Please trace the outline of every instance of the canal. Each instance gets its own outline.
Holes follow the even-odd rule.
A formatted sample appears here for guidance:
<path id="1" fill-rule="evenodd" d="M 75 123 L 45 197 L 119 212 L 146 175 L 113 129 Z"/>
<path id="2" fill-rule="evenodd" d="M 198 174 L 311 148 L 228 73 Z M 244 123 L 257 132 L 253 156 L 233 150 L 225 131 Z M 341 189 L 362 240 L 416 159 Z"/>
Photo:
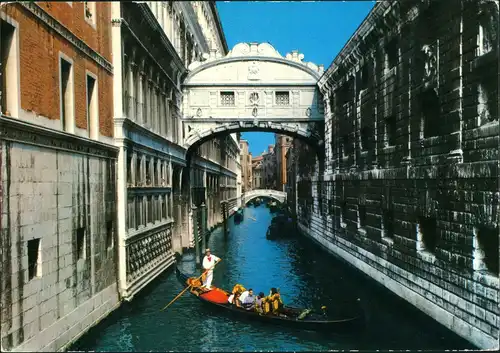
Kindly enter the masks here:
<path id="1" fill-rule="evenodd" d="M 183 289 L 172 270 L 168 271 L 152 283 L 130 303 L 126 303 L 78 340 L 69 350 L 116 351 L 318 351 L 344 349 L 440 349 L 475 349 L 472 345 L 449 331 L 361 273 L 327 253 L 307 239 L 295 234 L 282 239 L 266 240 L 266 231 L 272 219 L 269 209 L 262 205 L 257 208 L 249 207 L 244 210 L 244 221 L 238 225 L 229 220 L 230 234 L 226 240 L 221 229 L 214 230 L 208 242 L 213 254 L 224 259 L 214 271 L 214 285 L 229 289 L 238 282 L 249 288 L 267 293 L 270 287 L 279 287 L 285 304 L 304 307 L 335 306 L 348 306 L 359 298 L 368 318 L 365 331 L 352 335 L 325 334 L 288 329 L 250 321 L 237 321 L 204 306 L 194 297 L 187 293 L 163 312 L 159 311 Z M 189 274 L 194 272 L 193 254 L 186 254 L 180 262 L 180 267 Z"/>

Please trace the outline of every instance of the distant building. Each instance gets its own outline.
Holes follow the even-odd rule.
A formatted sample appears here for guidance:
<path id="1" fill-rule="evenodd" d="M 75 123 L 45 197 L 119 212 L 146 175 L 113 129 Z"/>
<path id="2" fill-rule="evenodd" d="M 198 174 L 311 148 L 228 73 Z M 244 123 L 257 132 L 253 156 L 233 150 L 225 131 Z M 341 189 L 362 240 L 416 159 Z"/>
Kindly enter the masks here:
<path id="1" fill-rule="evenodd" d="M 263 152 L 261 156 L 263 157 L 263 177 L 264 187 L 270 189 L 275 189 L 276 183 L 276 160 L 274 150 L 274 145 L 269 145 L 268 150 Z"/>
<path id="2" fill-rule="evenodd" d="M 242 175 L 242 193 L 252 190 L 252 155 L 249 151 L 249 142 L 241 138 L 240 143 L 240 156 Z"/>
<path id="3" fill-rule="evenodd" d="M 280 134 L 275 134 L 275 145 L 276 167 L 276 189 L 284 192 L 287 179 L 286 159 L 285 157 L 288 150 L 291 144 L 292 138 L 288 136 Z"/>
<path id="4" fill-rule="evenodd" d="M 258 189 L 265 188 L 264 186 L 264 182 L 263 175 L 264 177 L 263 168 L 263 156 L 257 156 L 252 159 L 252 167 L 253 183 L 253 187 L 254 189 Z"/>

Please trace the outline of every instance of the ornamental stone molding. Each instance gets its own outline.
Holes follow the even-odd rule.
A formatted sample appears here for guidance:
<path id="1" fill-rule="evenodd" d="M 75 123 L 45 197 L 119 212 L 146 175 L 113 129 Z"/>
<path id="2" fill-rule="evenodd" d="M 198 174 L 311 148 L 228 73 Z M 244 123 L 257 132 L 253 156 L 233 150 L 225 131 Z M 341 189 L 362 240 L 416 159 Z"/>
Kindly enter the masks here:
<path id="1" fill-rule="evenodd" d="M 241 60 L 251 60 L 251 63 L 247 70 L 249 75 L 258 75 L 259 71 L 258 61 L 275 59 L 275 61 L 294 66 L 307 68 L 310 73 L 318 79 L 324 71 L 324 66 L 315 64 L 311 62 L 303 62 L 304 54 L 300 53 L 296 50 L 286 54 L 284 58 L 270 43 L 238 43 L 228 53 L 224 58 L 217 50 L 212 50 L 208 53 L 203 54 L 204 61 L 195 61 L 189 65 L 188 70 L 191 72 L 186 81 L 189 82 L 192 75 L 197 74 L 199 68 L 203 69 L 207 64 L 212 63 L 216 64 L 221 61 L 226 62 Z"/>
<path id="2" fill-rule="evenodd" d="M 8 117 L 0 114 L 0 140 L 42 147 L 46 148 L 91 156 L 108 159 L 116 159 L 118 154 L 118 148 L 104 143 L 64 132 L 51 129 L 25 121 Z"/>

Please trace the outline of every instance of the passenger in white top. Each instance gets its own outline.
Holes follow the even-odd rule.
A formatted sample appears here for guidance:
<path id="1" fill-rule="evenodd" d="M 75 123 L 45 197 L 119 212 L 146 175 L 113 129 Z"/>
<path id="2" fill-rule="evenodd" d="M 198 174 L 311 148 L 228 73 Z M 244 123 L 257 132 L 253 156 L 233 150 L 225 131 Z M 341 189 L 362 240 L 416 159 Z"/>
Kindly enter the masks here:
<path id="1" fill-rule="evenodd" d="M 216 263 L 218 263 L 221 259 L 216 256 L 212 254 L 211 255 L 210 249 L 206 249 L 206 254 L 202 262 L 202 267 L 207 271 L 205 279 L 203 286 L 207 289 L 211 289 L 211 283 L 213 279 L 213 269 Z"/>

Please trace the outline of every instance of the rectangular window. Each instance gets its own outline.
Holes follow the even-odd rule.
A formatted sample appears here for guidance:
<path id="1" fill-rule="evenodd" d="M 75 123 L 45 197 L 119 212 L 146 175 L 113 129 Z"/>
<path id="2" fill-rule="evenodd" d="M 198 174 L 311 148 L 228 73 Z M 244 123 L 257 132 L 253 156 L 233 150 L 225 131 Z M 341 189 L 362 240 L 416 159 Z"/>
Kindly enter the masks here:
<path id="1" fill-rule="evenodd" d="M 235 106 L 235 93 L 233 92 L 220 92 L 221 101 L 221 105 L 224 106 Z"/>
<path id="2" fill-rule="evenodd" d="M 151 222 L 152 223 L 154 224 L 158 218 L 157 211 L 158 211 L 157 207 L 158 203 L 158 197 L 156 196 L 152 196 L 151 199 L 151 204 L 152 202 L 151 209 L 152 213 Z"/>
<path id="3" fill-rule="evenodd" d="M 161 221 L 164 219 L 165 219 L 165 214 L 163 214 L 165 199 L 163 196 L 158 196 L 157 212 L 157 219 Z"/>
<path id="4" fill-rule="evenodd" d="M 128 185 L 132 185 L 132 153 L 129 151 L 127 151 L 127 162 L 126 167 L 127 179 L 127 183 Z"/>
<path id="5" fill-rule="evenodd" d="M 144 224 L 143 213 L 142 209 L 143 207 L 143 201 L 142 197 L 136 197 L 135 200 L 135 211 L 136 225 L 136 229 L 137 229 L 142 225 Z"/>
<path id="6" fill-rule="evenodd" d="M 106 249 L 108 249 L 112 248 L 113 244 L 113 221 L 109 220 L 107 221 L 106 222 Z"/>
<path id="7" fill-rule="evenodd" d="M 393 38 L 386 46 L 385 51 L 386 69 L 389 70 L 393 68 L 397 65 L 399 60 L 398 53 L 398 42 L 397 38 Z"/>
<path id="8" fill-rule="evenodd" d="M 98 138 L 98 97 L 97 90 L 96 79 L 90 75 L 86 74 L 87 98 L 86 106 L 87 116 L 87 124 L 88 134 L 89 138 L 96 139 Z"/>
<path id="9" fill-rule="evenodd" d="M 290 103 L 289 91 L 278 91 L 276 92 L 275 93 L 276 101 L 276 105 L 288 106 Z"/>
<path id="10" fill-rule="evenodd" d="M 167 185 L 166 172 L 166 163 L 162 162 L 160 165 L 160 174 L 161 172 L 160 179 L 160 184 L 161 186 L 165 186 Z"/>
<path id="11" fill-rule="evenodd" d="M 85 227 L 82 227 L 77 229 L 76 234 L 76 243 L 77 259 L 84 259 L 85 257 Z"/>
<path id="12" fill-rule="evenodd" d="M 383 209 L 382 220 L 382 237 L 385 238 L 393 239 L 394 237 L 394 214 L 393 210 L 389 209 L 385 209 L 384 211 Z"/>
<path id="13" fill-rule="evenodd" d="M 128 229 L 132 229 L 136 228 L 136 213 L 135 206 L 136 208 L 135 202 L 135 198 L 129 196 L 128 200 L 128 204 L 127 221 Z"/>
<path id="14" fill-rule="evenodd" d="M 340 206 L 341 210 L 340 219 L 341 227 L 345 227 L 346 222 L 347 218 L 347 203 L 346 201 L 342 201 Z"/>
<path id="15" fill-rule="evenodd" d="M 136 160 L 135 167 L 136 165 L 135 180 L 135 185 L 138 186 L 142 186 L 143 177 L 142 176 L 142 167 L 141 169 L 142 161 L 142 157 L 138 155 L 137 154 Z"/>
<path id="16" fill-rule="evenodd" d="M 349 141 L 349 137 L 348 135 L 344 135 L 342 139 L 342 157 L 344 157 L 344 158 L 348 156 Z"/>
<path id="17" fill-rule="evenodd" d="M 362 149 L 366 151 L 370 150 L 372 146 L 371 145 L 372 130 L 370 127 L 366 127 L 366 126 L 362 128 L 360 132 L 361 136 L 361 145 Z"/>
<path id="18" fill-rule="evenodd" d="M 358 205 L 358 228 L 364 228 L 366 225 L 366 207 L 363 205 Z"/>
<path id="19" fill-rule="evenodd" d="M 153 211 L 153 200 L 152 196 L 147 196 L 147 222 L 149 223 L 153 223 L 154 221 L 153 216 L 154 218 Z"/>
<path id="20" fill-rule="evenodd" d="M 41 250 L 41 238 L 33 239 L 27 242 L 28 262 L 28 279 L 30 280 L 36 277 L 41 277 L 42 273 Z"/>
<path id="21" fill-rule="evenodd" d="M 365 63 L 361 69 L 360 72 L 360 86 L 361 90 L 366 89 L 368 88 L 370 81 L 372 78 L 370 75 L 371 68 L 369 63 Z"/>
<path id="22" fill-rule="evenodd" d="M 147 160 L 146 161 L 146 167 L 145 165 L 146 173 L 146 185 L 149 186 L 152 184 L 152 178 L 151 173 L 152 165 L 151 161 Z"/>
<path id="23" fill-rule="evenodd" d="M 437 222 L 435 218 L 429 217 L 420 217 L 417 227 L 417 250 L 422 251 L 426 251 L 434 254 L 438 241 L 438 237 Z"/>
<path id="24" fill-rule="evenodd" d="M 384 124 L 384 141 L 385 147 L 392 146 L 396 145 L 396 120 L 395 116 L 391 115 L 386 118 Z"/>
<path id="25" fill-rule="evenodd" d="M 16 28 L 5 21 L 0 19 L 0 32 L 1 36 L 0 41 L 0 77 L 1 81 L 0 92 L 0 111 L 6 115 L 11 116 L 16 116 L 18 107 L 18 87 L 17 83 L 18 73 L 17 57 L 16 52 Z"/>
<path id="26" fill-rule="evenodd" d="M 172 195 L 170 194 L 168 194 L 165 196 L 166 198 L 164 206 L 164 211 L 166 215 L 167 220 L 168 219 L 172 217 Z"/>
<path id="27" fill-rule="evenodd" d="M 60 89 L 61 97 L 60 95 L 61 103 L 60 102 L 61 110 L 61 122 L 63 130 L 69 132 L 73 132 L 72 126 L 74 119 L 74 96 L 72 66 L 70 62 L 60 57 Z"/>
<path id="28" fill-rule="evenodd" d="M 96 24 L 96 2 L 92 2 L 88 1 L 89 2 L 84 2 L 85 19 L 89 24 L 95 28 Z"/>
<path id="29" fill-rule="evenodd" d="M 429 89 L 420 94 L 419 98 L 420 98 L 421 117 L 423 125 L 423 137 L 426 138 L 436 136 L 440 136 L 442 133 L 442 129 L 443 123 L 440 118 L 441 114 L 441 107 L 439 97 L 434 89 Z"/>
<path id="30" fill-rule="evenodd" d="M 498 254 L 499 244 L 499 231 L 498 227 L 480 226 L 474 228 L 473 249 L 474 247 L 473 258 L 473 266 L 474 270 L 483 270 L 488 272 L 495 276 L 499 277 L 499 258 Z"/>

